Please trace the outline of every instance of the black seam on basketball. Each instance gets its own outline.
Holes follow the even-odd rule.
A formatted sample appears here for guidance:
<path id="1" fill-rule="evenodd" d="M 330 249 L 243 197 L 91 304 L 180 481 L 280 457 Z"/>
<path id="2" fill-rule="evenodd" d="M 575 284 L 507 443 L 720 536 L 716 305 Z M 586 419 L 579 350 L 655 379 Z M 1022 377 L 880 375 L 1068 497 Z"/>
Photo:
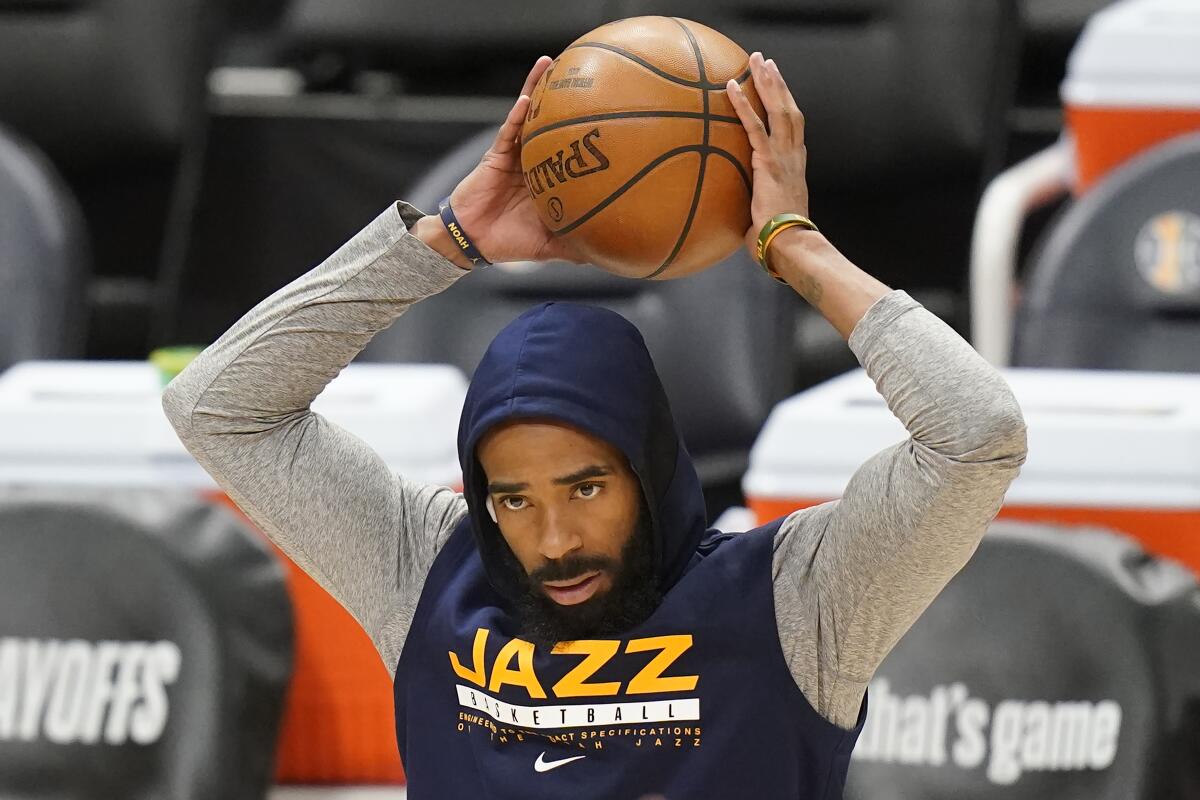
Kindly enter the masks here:
<path id="1" fill-rule="evenodd" d="M 701 89 L 703 101 L 704 120 L 702 146 L 706 149 L 700 153 L 700 161 L 691 205 L 680 234 L 671 252 L 661 265 L 643 279 L 652 279 L 668 269 L 683 247 L 694 220 L 702 192 L 707 159 L 710 134 L 710 125 L 709 116 L 710 104 L 708 90 Z M 700 84 L 707 83 L 706 73 L 699 45 L 689 28 L 677 18 L 670 18 L 682 28 L 692 48 L 696 61 Z"/>
<path id="2" fill-rule="evenodd" d="M 612 193 L 574 221 L 563 228 L 551 231 L 552 235 L 559 236 L 568 234 L 589 220 L 621 196 L 653 169 L 677 155 L 689 152 L 706 153 L 723 157 L 737 169 L 749 193 L 752 185 L 750 177 L 734 154 L 722 148 L 698 145 L 685 145 L 664 153 L 654 159 Z"/>
<path id="3" fill-rule="evenodd" d="M 579 42 L 569 46 L 566 50 L 588 47 L 606 50 L 626 58 L 638 64 L 662 78 L 682 86 L 699 89 L 717 90 L 725 88 L 725 84 L 710 83 L 706 81 L 693 81 L 673 75 L 665 71 L 637 55 L 617 46 L 602 42 Z M 743 82 L 750 74 L 749 69 L 737 77 L 739 83 Z"/>
<path id="4" fill-rule="evenodd" d="M 572 118 L 559 121 L 534 130 L 522 139 L 522 144 L 526 144 L 534 138 L 544 133 L 575 124 L 627 118 L 681 118 L 712 121 L 734 124 L 742 124 L 739 118 L 720 115 L 707 115 L 703 112 L 678 111 L 670 110 L 646 110 L 634 111 L 609 112 Z"/>
<path id="5" fill-rule="evenodd" d="M 735 155 L 724 149 L 715 147 L 708 147 L 708 154 L 721 156 L 731 163 L 736 169 L 743 182 L 748 193 L 752 192 L 752 180 L 751 176 L 746 170 L 741 162 Z"/>
<path id="6" fill-rule="evenodd" d="M 702 146 L 697 144 L 678 147 L 659 155 L 609 195 L 578 218 L 573 222 L 562 228 L 551 231 L 555 235 L 566 235 L 589 220 L 617 199 L 655 168 L 671 158 L 684 153 L 701 151 Z"/>

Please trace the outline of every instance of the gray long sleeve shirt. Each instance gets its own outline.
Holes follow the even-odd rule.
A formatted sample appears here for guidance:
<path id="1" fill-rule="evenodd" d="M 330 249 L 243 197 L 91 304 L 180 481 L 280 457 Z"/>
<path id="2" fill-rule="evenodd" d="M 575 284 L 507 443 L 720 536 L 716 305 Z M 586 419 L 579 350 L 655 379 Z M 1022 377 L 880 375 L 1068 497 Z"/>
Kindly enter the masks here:
<path id="1" fill-rule="evenodd" d="M 370 446 L 309 409 L 317 395 L 370 341 L 413 303 L 442 291 L 466 274 L 406 231 L 421 213 L 402 203 L 388 209 L 326 261 L 257 305 L 175 379 L 164 394 L 164 408 L 184 444 L 241 508 L 296 562 L 347 608 L 368 633 L 390 671 L 395 668 L 427 574 L 440 548 L 467 511 L 463 496 L 447 488 L 423 485 L 393 474 Z M 856 471 L 841 499 L 790 514 L 775 536 L 773 582 L 777 629 L 791 674 L 817 713 L 845 728 L 853 726 L 868 682 L 882 659 L 972 553 L 1026 457 L 1023 415 L 1004 380 L 954 332 L 904 293 L 896 290 L 879 300 L 855 327 L 848 344 L 911 437 L 875 455 Z"/>

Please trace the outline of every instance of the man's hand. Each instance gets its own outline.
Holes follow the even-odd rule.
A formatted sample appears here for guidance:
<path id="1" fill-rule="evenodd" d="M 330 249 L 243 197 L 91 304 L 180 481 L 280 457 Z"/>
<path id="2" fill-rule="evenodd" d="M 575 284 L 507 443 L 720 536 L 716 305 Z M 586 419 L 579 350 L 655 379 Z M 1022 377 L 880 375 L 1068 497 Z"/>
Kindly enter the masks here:
<path id="1" fill-rule="evenodd" d="M 804 141 L 805 120 L 774 62 L 755 52 L 749 59 L 755 87 L 767 114 L 767 125 L 759 118 L 734 80 L 727 87 L 730 99 L 746 130 L 752 147 L 753 187 L 751 206 L 752 223 L 744 238 L 753 258 L 757 259 L 757 237 L 763 226 L 776 214 L 795 213 L 808 217 L 808 190 L 806 182 L 807 153 Z M 769 268 L 822 313 L 844 338 L 848 338 L 870 306 L 891 290 L 850 262 L 820 233 L 800 226 L 791 226 L 778 233 L 768 252 Z"/>
<path id="2" fill-rule="evenodd" d="M 542 75 L 553 62 L 549 56 L 541 56 L 532 68 L 518 98 L 500 128 L 492 145 L 472 172 L 457 185 L 450 197 L 451 205 L 464 230 L 485 258 L 492 262 L 563 260 L 576 261 L 580 258 L 568 243 L 554 236 L 541 221 L 525 183 L 521 163 L 521 135 L 530 100 L 530 94 Z M 452 242 L 438 217 L 424 217 L 415 227 L 413 233 L 460 266 L 469 269 L 471 264 Z"/>
<path id="3" fill-rule="evenodd" d="M 752 223 L 744 238 L 753 258 L 759 232 L 771 217 L 783 213 L 796 213 L 807 217 L 809 200 L 806 179 L 807 153 L 804 140 L 804 118 L 773 59 L 764 60 L 761 53 L 755 52 L 749 57 L 753 82 L 767 114 L 766 124 L 760 119 L 735 80 L 728 81 L 727 93 L 747 132 L 752 147 L 753 191 L 751 206 Z"/>

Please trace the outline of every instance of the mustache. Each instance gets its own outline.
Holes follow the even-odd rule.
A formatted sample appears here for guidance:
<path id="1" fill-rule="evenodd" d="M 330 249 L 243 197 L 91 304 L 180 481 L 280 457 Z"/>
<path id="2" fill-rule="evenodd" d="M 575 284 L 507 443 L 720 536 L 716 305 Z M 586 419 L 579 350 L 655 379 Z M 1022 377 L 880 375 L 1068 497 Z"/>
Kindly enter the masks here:
<path id="1" fill-rule="evenodd" d="M 596 555 L 579 555 L 558 560 L 550 561 L 534 570 L 529 576 L 530 582 L 536 584 L 546 581 L 566 581 L 576 578 L 593 571 L 607 571 L 614 574 L 619 567 L 618 562 L 610 558 Z"/>

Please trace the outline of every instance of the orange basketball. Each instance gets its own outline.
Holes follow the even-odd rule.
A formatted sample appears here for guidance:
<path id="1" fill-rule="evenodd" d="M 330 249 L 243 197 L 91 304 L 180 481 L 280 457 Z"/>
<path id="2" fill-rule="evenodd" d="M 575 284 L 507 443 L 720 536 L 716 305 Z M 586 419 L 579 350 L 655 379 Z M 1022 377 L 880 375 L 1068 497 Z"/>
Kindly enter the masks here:
<path id="1" fill-rule="evenodd" d="M 544 223 L 558 235 L 569 237 L 590 262 L 625 277 L 664 279 L 692 274 L 721 260 L 739 248 L 750 222 L 751 146 L 725 90 L 727 80 L 737 78 L 761 117 L 763 109 L 749 79 L 748 55 L 742 48 L 715 30 L 688 20 L 664 17 L 637 17 L 606 24 L 576 40 L 555 60 L 534 89 L 523 132 L 522 159 L 526 182 Z"/>

